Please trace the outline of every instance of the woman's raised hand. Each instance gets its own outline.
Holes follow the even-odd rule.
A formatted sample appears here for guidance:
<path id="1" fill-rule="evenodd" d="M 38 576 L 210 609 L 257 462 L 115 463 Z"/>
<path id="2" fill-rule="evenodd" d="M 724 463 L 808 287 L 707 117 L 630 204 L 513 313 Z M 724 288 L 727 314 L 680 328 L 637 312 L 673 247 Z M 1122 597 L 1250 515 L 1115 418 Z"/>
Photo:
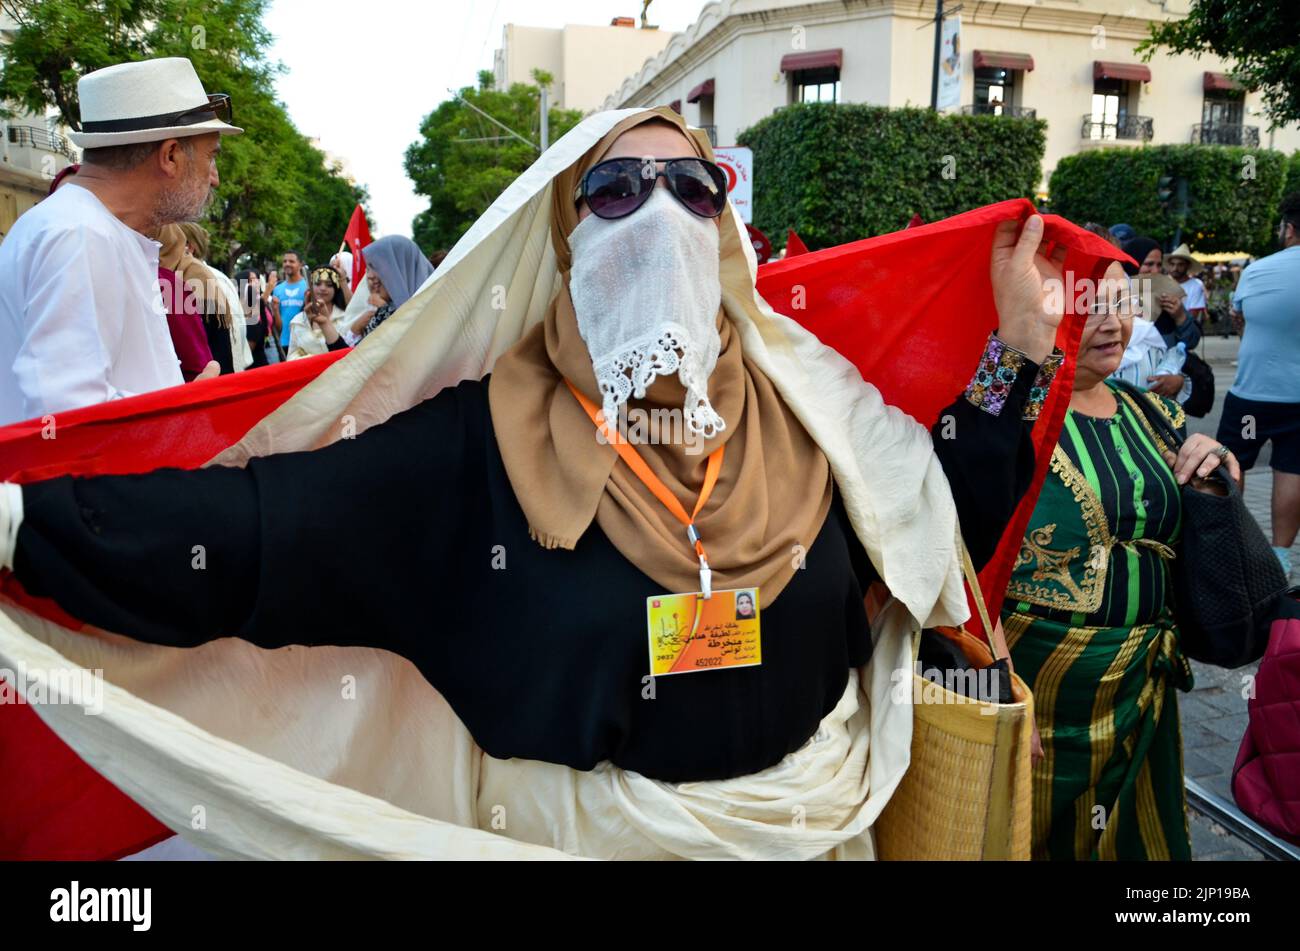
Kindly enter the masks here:
<path id="1" fill-rule="evenodd" d="M 998 336 L 1008 345 L 1027 354 L 1031 360 L 1040 364 L 1051 354 L 1063 315 L 1064 293 L 1063 280 L 1064 248 L 1056 248 L 1050 259 L 1039 252 L 1044 232 L 1042 216 L 1032 215 L 1021 229 L 1018 220 L 1010 219 L 999 224 L 995 232 L 991 257 L 991 278 L 995 302 L 999 317 Z"/>

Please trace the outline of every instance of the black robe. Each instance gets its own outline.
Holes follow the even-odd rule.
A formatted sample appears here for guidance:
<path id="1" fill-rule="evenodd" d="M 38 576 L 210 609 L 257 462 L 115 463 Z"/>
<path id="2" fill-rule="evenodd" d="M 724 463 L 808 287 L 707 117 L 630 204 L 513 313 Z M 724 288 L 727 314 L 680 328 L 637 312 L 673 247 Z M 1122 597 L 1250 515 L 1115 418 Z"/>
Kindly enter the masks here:
<path id="1" fill-rule="evenodd" d="M 794 578 L 773 604 L 761 603 L 762 665 L 657 678 L 650 691 L 645 603 L 663 590 L 620 553 L 594 523 L 572 551 L 545 550 L 532 539 L 497 449 L 484 381 L 462 383 L 354 438 L 320 450 L 253 459 L 245 469 L 163 470 L 140 476 L 55 479 L 23 487 L 25 515 L 17 539 L 15 574 L 30 594 L 48 596 L 84 622 L 152 643 L 186 647 L 233 635 L 270 650 L 290 645 L 361 645 L 386 649 L 408 658 L 449 703 L 487 754 L 553 762 L 586 771 L 602 761 L 670 783 L 728 778 L 761 771 L 801 746 L 842 697 L 849 669 L 865 664 L 872 650 L 863 592 L 878 575 L 855 536 L 838 496 Z M 987 562 L 1034 472 L 1031 424 L 1020 419 L 1038 367 L 1027 362 L 998 418 L 974 407 L 960 394 L 935 426 L 934 446 L 951 486 L 967 544 L 977 565 Z M 953 416 L 955 438 L 942 438 L 943 417 Z"/>

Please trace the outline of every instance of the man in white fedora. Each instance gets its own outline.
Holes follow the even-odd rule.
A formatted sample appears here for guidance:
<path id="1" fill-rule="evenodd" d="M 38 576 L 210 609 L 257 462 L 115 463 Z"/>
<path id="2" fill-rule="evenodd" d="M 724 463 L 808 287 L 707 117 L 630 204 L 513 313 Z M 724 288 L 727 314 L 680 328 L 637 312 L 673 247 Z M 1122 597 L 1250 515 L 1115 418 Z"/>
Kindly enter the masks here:
<path id="1" fill-rule="evenodd" d="M 243 131 L 230 124 L 230 97 L 206 94 L 189 59 L 167 58 L 115 65 L 83 76 L 78 85 L 83 128 L 70 137 L 85 152 L 80 172 L 44 201 L 21 216 L 0 247 L 0 425 L 178 385 L 183 381 L 170 336 L 158 278 L 159 245 L 154 239 L 162 225 L 199 219 L 219 181 L 216 164 L 222 136 Z M 215 375 L 213 363 L 200 378 Z"/>
<path id="2" fill-rule="evenodd" d="M 1203 326 L 1208 307 L 1206 291 L 1203 283 L 1197 276 L 1203 269 L 1203 265 L 1192 256 L 1188 245 L 1184 243 L 1166 256 L 1169 273 L 1181 286 L 1185 293 L 1184 308 L 1198 326 Z"/>

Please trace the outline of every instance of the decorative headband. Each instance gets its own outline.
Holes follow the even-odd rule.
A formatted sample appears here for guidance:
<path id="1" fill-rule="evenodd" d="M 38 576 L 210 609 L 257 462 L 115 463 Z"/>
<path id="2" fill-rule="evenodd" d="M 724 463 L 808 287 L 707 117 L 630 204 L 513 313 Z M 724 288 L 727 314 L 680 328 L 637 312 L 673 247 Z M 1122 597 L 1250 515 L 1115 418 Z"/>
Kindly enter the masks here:
<path id="1" fill-rule="evenodd" d="M 329 267 L 321 267 L 312 272 L 311 280 L 313 284 L 323 282 L 331 283 L 335 288 L 341 288 L 341 281 L 337 271 Z"/>

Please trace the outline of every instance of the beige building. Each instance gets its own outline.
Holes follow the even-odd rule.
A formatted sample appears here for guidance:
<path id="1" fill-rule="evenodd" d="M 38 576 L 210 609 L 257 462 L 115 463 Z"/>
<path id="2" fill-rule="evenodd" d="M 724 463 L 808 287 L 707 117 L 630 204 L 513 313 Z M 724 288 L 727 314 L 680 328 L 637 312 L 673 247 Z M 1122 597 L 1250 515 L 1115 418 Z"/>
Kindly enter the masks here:
<path id="1" fill-rule="evenodd" d="M 76 153 L 58 125 L 53 120 L 20 112 L 14 119 L 0 121 L 0 241 L 8 233 L 19 216 L 47 195 L 50 183 L 57 173 L 76 159 Z M 0 13 L 0 57 L 16 25 L 7 13 Z"/>
<path id="2" fill-rule="evenodd" d="M 1149 32 L 1149 24 L 1186 15 L 1191 0 L 965 0 L 960 9 L 960 111 L 1034 114 L 1048 122 L 1044 183 L 1061 156 L 1104 146 L 1200 142 L 1270 146 L 1290 152 L 1300 147 L 1300 127 L 1287 127 L 1270 133 L 1260 111 L 1260 96 L 1235 90 L 1225 76 L 1231 65 L 1210 55 L 1198 59 L 1158 52 L 1148 65 L 1133 50 Z M 781 0 L 717 0 L 706 5 L 695 22 L 603 100 L 601 108 L 673 104 L 691 122 L 707 128 L 719 145 L 733 144 L 739 132 L 783 106 L 798 101 L 832 101 L 901 107 L 930 105 L 935 0 L 834 0 L 828 3 Z"/>
<path id="3" fill-rule="evenodd" d="M 639 29 L 633 17 L 618 17 L 608 26 L 567 25 L 562 28 L 543 28 L 507 24 L 503 30 L 502 47 L 495 52 L 494 67 L 496 87 L 503 89 L 514 83 L 532 83 L 532 71 L 539 68 L 555 77 L 552 93 L 556 107 L 590 112 L 598 109 L 609 93 L 630 73 L 661 52 L 677 34 L 656 29 Z"/>

